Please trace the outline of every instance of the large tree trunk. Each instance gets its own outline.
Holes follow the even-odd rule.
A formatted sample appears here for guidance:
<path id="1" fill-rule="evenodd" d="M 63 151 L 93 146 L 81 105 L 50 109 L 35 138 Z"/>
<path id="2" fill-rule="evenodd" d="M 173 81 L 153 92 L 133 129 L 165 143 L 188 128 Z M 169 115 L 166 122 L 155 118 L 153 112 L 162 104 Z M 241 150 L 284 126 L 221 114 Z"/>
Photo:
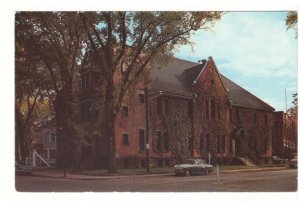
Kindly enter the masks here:
<path id="1" fill-rule="evenodd" d="M 115 124 L 116 114 L 114 104 L 114 88 L 113 81 L 112 79 L 107 82 L 105 101 L 104 106 L 104 115 L 103 128 L 103 132 L 105 137 L 105 141 L 107 146 L 107 152 L 106 157 L 107 157 L 106 161 L 108 173 L 116 173 L 117 169 L 116 168 L 116 161 L 115 156 L 116 152 L 115 133 Z"/>
<path id="2" fill-rule="evenodd" d="M 63 167 L 65 174 L 67 169 L 80 169 L 81 149 L 81 133 L 77 130 L 78 120 L 78 101 L 74 92 L 73 93 L 74 89 L 71 88 L 71 85 L 65 85 L 58 93 L 54 102 L 54 108 L 56 115 L 56 124 L 58 137 L 57 154 L 57 161 L 58 165 Z"/>

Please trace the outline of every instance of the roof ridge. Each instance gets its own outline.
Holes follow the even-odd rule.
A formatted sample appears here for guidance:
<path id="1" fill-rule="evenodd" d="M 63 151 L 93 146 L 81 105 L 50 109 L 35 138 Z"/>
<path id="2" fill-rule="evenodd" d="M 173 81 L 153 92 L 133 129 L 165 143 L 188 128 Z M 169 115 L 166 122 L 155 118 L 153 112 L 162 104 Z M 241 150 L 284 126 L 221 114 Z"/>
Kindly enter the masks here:
<path id="1" fill-rule="evenodd" d="M 182 61 L 190 63 L 194 63 L 196 65 L 200 63 L 190 61 L 183 59 L 175 57 L 172 56 L 173 59 L 181 60 Z"/>

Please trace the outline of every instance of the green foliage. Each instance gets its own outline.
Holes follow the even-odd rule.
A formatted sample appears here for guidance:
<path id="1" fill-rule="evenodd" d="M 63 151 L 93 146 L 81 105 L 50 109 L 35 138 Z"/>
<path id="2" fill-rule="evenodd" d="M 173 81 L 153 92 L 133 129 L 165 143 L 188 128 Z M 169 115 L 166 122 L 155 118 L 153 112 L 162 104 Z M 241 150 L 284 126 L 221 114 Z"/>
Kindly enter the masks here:
<path id="1" fill-rule="evenodd" d="M 297 29 L 297 11 L 289 11 L 286 19 L 286 23 L 287 29 L 294 29 L 296 33 L 296 39 L 298 34 Z"/>
<path id="2" fill-rule="evenodd" d="M 189 139 L 191 136 L 191 121 L 188 115 L 188 101 L 183 99 L 177 98 L 177 99 L 164 97 L 168 100 L 168 105 L 169 111 L 167 115 L 158 115 L 154 116 L 154 124 L 159 118 L 163 124 L 154 125 L 152 129 L 152 133 L 154 136 L 157 129 L 167 132 L 169 135 L 169 149 L 174 157 L 177 163 L 182 162 L 191 155 L 188 148 L 189 144 Z"/>
<path id="3" fill-rule="evenodd" d="M 80 155 L 80 144 L 78 143 L 81 138 L 81 134 L 78 129 L 78 113 L 79 109 L 78 94 L 78 80 L 80 65 L 80 61 L 82 58 L 82 52 L 86 46 L 84 34 L 83 30 L 81 26 L 81 22 L 77 12 L 18 12 L 16 15 L 16 45 L 21 50 L 26 50 L 15 53 L 17 61 L 24 61 L 22 58 L 26 56 L 26 64 L 22 63 L 16 63 L 16 85 L 22 86 L 24 82 L 31 84 L 30 80 L 23 80 L 26 75 L 33 73 L 33 81 L 41 81 L 32 87 L 34 93 L 39 89 L 50 99 L 53 100 L 56 118 L 56 124 L 58 129 L 57 133 L 64 141 L 64 149 L 65 155 L 58 152 L 63 162 L 69 162 L 69 166 L 75 166 L 77 157 L 72 154 Z M 17 90 L 16 95 L 20 93 Z"/>
<path id="4" fill-rule="evenodd" d="M 159 65 L 167 61 L 165 56 L 171 56 L 174 49 L 181 45 L 191 43 L 189 39 L 192 32 L 202 29 L 207 31 L 221 16 L 222 12 L 81 12 L 17 12 L 16 17 L 16 43 L 27 52 L 28 69 L 22 69 L 24 73 L 18 74 L 16 80 L 17 86 L 22 86 L 23 80 L 22 76 L 32 71 L 42 75 L 41 82 L 34 86 L 33 89 L 43 86 L 49 96 L 55 100 L 55 107 L 57 127 L 63 129 L 58 131 L 64 139 L 64 147 L 69 147 L 70 153 L 62 154 L 62 158 L 70 158 L 70 163 L 75 165 L 76 155 L 80 155 L 80 142 L 82 134 L 77 128 L 79 114 L 78 87 L 79 71 L 82 58 L 87 49 L 92 49 L 94 62 L 103 78 L 106 89 L 104 101 L 105 113 L 103 119 L 113 128 L 116 115 L 119 111 L 125 95 L 128 89 L 136 84 L 137 80 L 146 78 L 151 64 Z M 109 153 L 110 158 L 114 158 L 115 147 L 114 134 L 103 134 L 108 136 L 107 140 L 114 140 L 106 144 L 113 149 Z M 17 55 L 16 59 L 23 60 Z M 178 132 L 178 136 L 185 132 Z M 111 131 L 107 127 L 105 131 Z"/>
<path id="5" fill-rule="evenodd" d="M 128 90 L 135 85 L 137 80 L 147 78 L 147 70 L 151 69 L 151 65 L 158 65 L 168 62 L 165 56 L 171 56 L 173 51 L 181 45 L 191 43 L 189 39 L 193 31 L 201 30 L 208 30 L 215 22 L 221 18 L 222 12 L 95 12 L 81 12 L 80 16 L 89 40 L 88 46 L 92 49 L 97 60 L 96 63 L 104 78 L 108 87 L 113 86 L 113 93 L 106 93 L 105 100 L 105 108 L 109 108 L 112 114 L 105 115 L 104 119 L 111 122 L 114 125 L 115 118 L 121 107 L 125 95 Z M 116 134 L 104 134 L 112 137 Z M 177 134 L 178 138 L 182 132 L 178 132 Z M 110 103 L 114 103 L 112 107 Z M 116 82 L 115 78 L 118 78 Z M 114 157 L 115 155 L 109 155 Z"/>

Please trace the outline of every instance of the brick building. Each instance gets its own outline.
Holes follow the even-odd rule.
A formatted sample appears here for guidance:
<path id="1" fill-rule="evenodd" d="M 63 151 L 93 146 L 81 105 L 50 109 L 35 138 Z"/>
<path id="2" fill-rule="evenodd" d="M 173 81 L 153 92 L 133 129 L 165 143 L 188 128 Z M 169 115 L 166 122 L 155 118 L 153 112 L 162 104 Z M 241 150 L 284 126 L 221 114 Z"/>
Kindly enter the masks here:
<path id="1" fill-rule="evenodd" d="M 287 114 L 281 111 L 273 113 L 273 132 L 272 137 L 273 155 L 277 156 L 284 159 L 289 159 L 293 158 L 293 154 L 298 152 L 297 151 L 297 132 L 296 125 L 295 121 L 290 118 Z"/>
<path id="2" fill-rule="evenodd" d="M 227 164 L 240 157 L 247 157 L 256 162 L 270 162 L 272 154 L 272 118 L 273 108 L 224 76 L 220 74 L 213 59 L 209 56 L 208 60 L 203 60 L 196 63 L 174 58 L 171 63 L 161 68 L 153 68 L 151 75 L 151 81 L 145 86 L 140 83 L 135 89 L 130 89 L 124 100 L 122 108 L 116 120 L 115 128 L 116 142 L 116 156 L 119 167 L 142 167 L 146 165 L 145 158 L 148 143 L 151 166 L 159 166 L 172 165 L 182 155 L 198 157 L 205 159 L 211 154 L 213 163 L 217 162 Z M 86 139 L 92 144 L 92 148 L 87 148 L 86 155 L 83 155 L 83 160 L 89 161 L 90 167 L 103 167 L 103 148 L 105 148 L 101 136 L 93 126 L 91 130 L 91 123 L 95 124 L 96 117 L 99 117 L 101 122 L 102 100 L 104 90 L 96 87 L 101 86 L 101 75 L 94 70 L 92 65 L 85 62 L 81 77 L 81 91 L 80 95 L 81 105 L 81 119 L 84 127 L 92 133 Z M 148 125 L 149 130 L 148 137 L 146 129 Z"/>

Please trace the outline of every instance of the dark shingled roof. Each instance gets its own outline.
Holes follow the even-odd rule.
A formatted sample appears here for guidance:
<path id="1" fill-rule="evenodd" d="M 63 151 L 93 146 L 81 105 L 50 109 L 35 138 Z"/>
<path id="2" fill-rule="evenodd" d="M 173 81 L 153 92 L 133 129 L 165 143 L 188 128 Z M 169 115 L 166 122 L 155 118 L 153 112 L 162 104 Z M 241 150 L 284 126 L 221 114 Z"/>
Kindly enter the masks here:
<path id="1" fill-rule="evenodd" d="M 174 57 L 170 64 L 164 67 L 160 68 L 154 68 L 152 75 L 152 90 L 157 91 L 163 91 L 164 93 L 168 93 L 177 95 L 181 96 L 192 97 L 191 86 L 205 66 L 205 62 L 201 64 L 183 60 Z M 269 105 L 241 87 L 230 80 L 221 74 L 220 73 L 220 77 L 224 85 L 229 91 L 229 97 L 233 105 L 243 106 L 251 108 L 274 111 L 274 108 Z"/>
<path id="2" fill-rule="evenodd" d="M 187 79 L 185 74 L 184 73 L 185 70 L 193 67 L 200 64 L 196 63 L 195 63 L 175 58 L 166 66 L 161 68 L 156 68 L 153 70 L 152 77 L 152 89 L 156 91 L 162 91 L 168 93 L 175 94 L 183 96 L 187 96 L 191 97 L 191 92 L 189 84 L 187 83 Z"/>
<path id="3" fill-rule="evenodd" d="M 221 74 L 220 75 L 222 81 L 229 91 L 229 97 L 232 103 L 232 105 L 237 105 L 246 107 L 259 109 L 264 110 L 269 110 L 274 111 L 275 109 L 257 97 L 238 85 L 227 78 Z"/>

